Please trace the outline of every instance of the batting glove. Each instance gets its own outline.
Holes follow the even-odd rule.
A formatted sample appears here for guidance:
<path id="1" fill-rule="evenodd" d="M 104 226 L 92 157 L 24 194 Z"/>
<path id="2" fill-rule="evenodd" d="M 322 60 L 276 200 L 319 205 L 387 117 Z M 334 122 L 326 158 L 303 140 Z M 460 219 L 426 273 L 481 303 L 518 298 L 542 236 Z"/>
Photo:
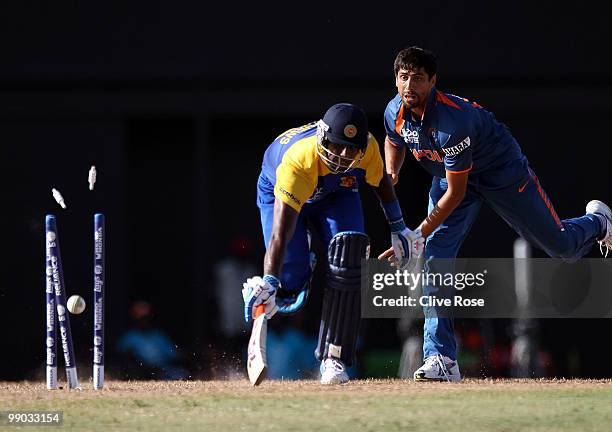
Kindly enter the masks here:
<path id="1" fill-rule="evenodd" d="M 262 277 L 256 276 L 248 279 L 243 285 L 242 294 L 245 306 L 244 311 L 245 320 L 247 323 L 252 319 L 254 310 L 259 305 L 264 304 L 266 316 L 269 320 L 278 310 L 275 298 L 277 290 L 280 286 L 280 282 L 275 276 L 269 275 L 265 275 Z"/>
<path id="2" fill-rule="evenodd" d="M 411 271 L 416 267 L 417 263 L 423 252 L 425 240 L 424 240 L 419 227 L 414 232 L 404 226 L 401 231 L 392 232 L 391 237 L 391 242 L 395 256 L 394 265 L 401 270 L 407 270 Z"/>

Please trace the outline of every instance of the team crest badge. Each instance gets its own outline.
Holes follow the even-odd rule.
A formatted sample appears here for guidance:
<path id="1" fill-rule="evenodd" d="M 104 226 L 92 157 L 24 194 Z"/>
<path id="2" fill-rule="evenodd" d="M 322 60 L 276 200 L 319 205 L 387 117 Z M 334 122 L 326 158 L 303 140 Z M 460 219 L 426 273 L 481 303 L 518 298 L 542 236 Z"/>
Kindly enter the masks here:
<path id="1" fill-rule="evenodd" d="M 354 125 L 350 124 L 349 124 L 345 126 L 344 131 L 344 135 L 348 138 L 354 138 L 357 134 L 357 129 Z"/>
<path id="2" fill-rule="evenodd" d="M 356 182 L 356 177 L 354 176 L 346 176 L 340 178 L 340 186 L 348 188 L 353 187 L 353 186 Z"/>

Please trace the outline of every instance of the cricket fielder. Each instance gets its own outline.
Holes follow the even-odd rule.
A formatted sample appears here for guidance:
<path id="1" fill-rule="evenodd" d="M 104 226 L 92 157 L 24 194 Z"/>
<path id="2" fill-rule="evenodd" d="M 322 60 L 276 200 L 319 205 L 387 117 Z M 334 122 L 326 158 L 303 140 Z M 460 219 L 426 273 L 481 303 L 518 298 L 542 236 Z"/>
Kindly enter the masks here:
<path id="1" fill-rule="evenodd" d="M 474 102 L 439 90 L 435 87 L 437 76 L 437 61 L 434 53 L 417 47 L 402 49 L 397 55 L 394 64 L 394 74 L 398 93 L 387 105 L 384 118 L 386 132 L 385 149 L 386 170 L 396 185 L 407 150 L 433 177 L 429 198 L 428 216 L 419 226 L 420 232 L 427 239 L 424 252 L 425 263 L 434 258 L 455 258 L 483 203 L 487 204 L 521 236 L 550 255 L 572 261 L 588 253 L 597 240 L 606 252 L 612 249 L 612 213 L 609 207 L 600 201 L 590 201 L 586 207 L 586 215 L 577 218 L 561 220 L 518 144 L 505 125 L 497 121 L 493 114 Z M 438 380 L 459 381 L 460 373 L 456 358 L 456 342 L 451 318 L 426 318 L 424 328 L 424 365 L 415 372 L 414 379 L 419 381 Z M 424 286 L 424 294 L 435 292 L 440 287 Z M 391 249 L 380 255 L 381 259 L 394 255 Z"/>
<path id="2" fill-rule="evenodd" d="M 264 303 L 268 319 L 276 313 L 294 313 L 303 306 L 308 296 L 314 264 L 314 256 L 310 251 L 310 229 L 328 248 L 327 286 L 324 295 L 318 345 L 315 352 L 316 357 L 321 363 L 321 384 L 346 383 L 349 378 L 344 368 L 353 364 L 360 319 L 360 287 L 361 259 L 369 256 L 369 238 L 364 232 L 364 217 L 358 189 L 364 183 L 370 185 L 377 195 L 390 226 L 392 246 L 402 268 L 411 267 L 422 251 L 424 240 L 419 231 L 411 231 L 405 226 L 401 210 L 390 179 L 384 171 L 382 158 L 377 140 L 368 132 L 367 117 L 362 109 L 352 104 L 342 103 L 329 107 L 322 120 L 291 129 L 278 136 L 268 147 L 263 158 L 262 170 L 257 183 L 257 199 L 266 249 L 263 277 L 249 278 L 244 285 L 245 320 L 250 320 L 256 307 Z"/>

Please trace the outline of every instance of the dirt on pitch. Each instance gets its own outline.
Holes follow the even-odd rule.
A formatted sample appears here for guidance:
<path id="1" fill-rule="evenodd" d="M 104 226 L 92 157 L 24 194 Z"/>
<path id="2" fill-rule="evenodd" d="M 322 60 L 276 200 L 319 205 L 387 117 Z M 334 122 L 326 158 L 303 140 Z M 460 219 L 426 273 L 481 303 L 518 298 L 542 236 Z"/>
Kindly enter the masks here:
<path id="1" fill-rule="evenodd" d="M 260 396 L 270 395 L 276 397 L 282 396 L 331 395 L 337 394 L 348 395 L 355 393 L 362 396 L 371 395 L 405 395 L 434 393 L 439 394 L 450 394 L 468 391 L 514 391 L 612 389 L 612 379 L 593 380 L 563 379 L 466 379 L 459 383 L 417 383 L 410 380 L 389 379 L 355 380 L 345 385 L 335 386 L 323 386 L 314 380 L 290 381 L 265 381 L 255 389 L 247 380 L 209 381 L 106 381 L 104 390 L 95 390 L 91 388 L 91 382 L 81 384 L 83 388 L 69 391 L 65 387 L 54 391 L 47 391 L 43 382 L 0 382 L 0 403 L 8 403 L 36 399 L 86 399 L 102 395 L 106 398 L 207 395 L 224 395 L 252 397 L 255 393 Z"/>

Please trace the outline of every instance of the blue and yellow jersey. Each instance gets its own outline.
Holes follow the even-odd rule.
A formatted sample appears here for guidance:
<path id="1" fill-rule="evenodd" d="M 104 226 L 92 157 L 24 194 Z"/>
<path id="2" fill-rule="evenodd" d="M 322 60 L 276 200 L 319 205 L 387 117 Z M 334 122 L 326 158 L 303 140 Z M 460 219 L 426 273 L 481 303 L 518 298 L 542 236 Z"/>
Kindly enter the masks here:
<path id="1" fill-rule="evenodd" d="M 338 174 L 332 173 L 320 159 L 317 152 L 316 121 L 284 132 L 271 143 L 264 154 L 262 169 L 263 173 L 274 186 L 274 194 L 276 198 L 281 200 L 299 212 L 304 204 L 319 201 L 332 192 L 346 190 L 356 191 L 364 181 L 374 187 L 378 187 L 383 175 L 383 163 L 378 142 L 370 133 L 364 158 L 352 169 L 346 173 Z"/>
<path id="2" fill-rule="evenodd" d="M 430 94 L 423 117 L 415 121 L 405 108 L 399 94 L 388 103 L 384 119 L 387 138 L 394 146 L 405 146 L 429 173 L 438 177 L 445 177 L 446 171 L 480 173 L 500 168 L 513 161 L 524 158 L 520 147 L 505 125 L 497 121 L 494 115 L 477 104 L 460 97 L 442 92 L 433 87 Z"/>

